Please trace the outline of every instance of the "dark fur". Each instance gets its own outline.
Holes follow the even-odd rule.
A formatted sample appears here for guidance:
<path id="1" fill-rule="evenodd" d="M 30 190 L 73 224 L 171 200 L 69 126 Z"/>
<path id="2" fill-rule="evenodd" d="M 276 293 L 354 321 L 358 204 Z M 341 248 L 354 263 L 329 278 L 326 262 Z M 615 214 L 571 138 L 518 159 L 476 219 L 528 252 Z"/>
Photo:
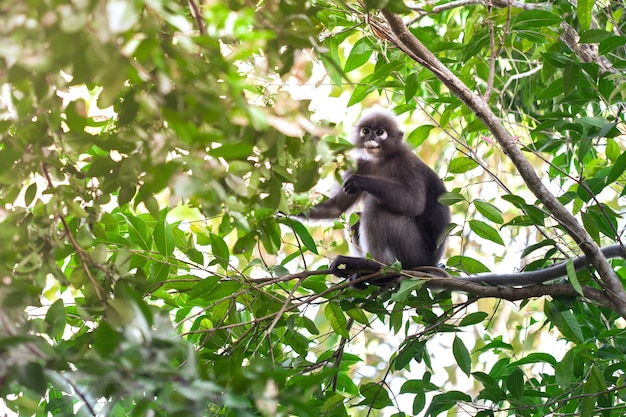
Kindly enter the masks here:
<path id="1" fill-rule="evenodd" d="M 360 201 L 362 206 L 361 216 L 352 239 L 354 244 L 360 249 L 359 258 L 339 256 L 330 267 L 335 275 L 354 278 L 381 269 L 379 262 L 387 265 L 398 259 L 405 269 L 438 264 L 444 250 L 444 244 L 437 244 L 450 221 L 449 208 L 439 203 L 437 199 L 445 190 L 443 183 L 436 173 L 420 160 L 403 141 L 403 134 L 390 114 L 378 111 L 365 116 L 358 122 L 353 139 L 356 151 L 363 154 L 357 158 L 357 168 L 355 173 L 347 173 L 342 189 L 328 200 L 311 208 L 309 214 L 311 219 L 328 219 L 337 217 Z M 369 141 L 372 146 L 375 142 L 380 147 L 374 152 L 368 152 L 365 145 Z M 375 261 L 364 259 L 365 252 L 369 252 Z M 367 135 L 360 135 L 362 128 L 370 129 Z M 385 130 L 387 138 L 383 140 L 378 134 Z"/>

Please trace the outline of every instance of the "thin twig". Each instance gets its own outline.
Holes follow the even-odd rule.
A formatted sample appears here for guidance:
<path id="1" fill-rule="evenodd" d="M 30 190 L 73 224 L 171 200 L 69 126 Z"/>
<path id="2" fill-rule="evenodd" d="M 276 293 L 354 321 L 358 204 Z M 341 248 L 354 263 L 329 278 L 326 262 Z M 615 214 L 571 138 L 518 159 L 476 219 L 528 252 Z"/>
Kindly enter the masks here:
<path id="1" fill-rule="evenodd" d="M 205 27 L 200 10 L 198 6 L 195 2 L 194 0 L 188 0 L 188 4 L 189 4 L 191 9 L 192 15 L 194 18 L 198 27 L 198 30 L 201 35 L 205 35 Z"/>
<path id="2" fill-rule="evenodd" d="M 88 265 L 93 263 L 86 253 L 75 240 L 65 219 L 60 213 L 56 213 L 55 216 L 62 224 L 65 232 L 76 252 L 79 257 L 82 267 L 91 283 L 98 298 L 102 303 L 106 303 L 106 299 L 102 292 L 104 291 L 97 283 L 92 275 Z M 49 189 L 53 189 L 54 187 L 52 180 L 50 176 L 48 166 L 44 163 L 42 166 L 42 170 L 47 181 Z"/>

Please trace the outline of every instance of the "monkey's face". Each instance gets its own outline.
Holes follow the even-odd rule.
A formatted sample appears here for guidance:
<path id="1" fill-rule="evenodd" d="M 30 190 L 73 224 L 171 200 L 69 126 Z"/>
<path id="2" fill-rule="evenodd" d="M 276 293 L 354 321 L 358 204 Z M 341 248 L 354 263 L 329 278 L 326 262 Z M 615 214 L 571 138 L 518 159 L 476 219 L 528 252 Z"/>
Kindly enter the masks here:
<path id="1" fill-rule="evenodd" d="M 359 143 L 361 143 L 365 151 L 370 155 L 374 156 L 380 153 L 383 142 L 388 138 L 387 130 L 381 127 L 366 127 L 361 127 L 359 132 L 360 138 Z"/>
<path id="2" fill-rule="evenodd" d="M 357 123 L 352 137 L 352 141 L 355 145 L 355 154 L 358 158 L 367 159 L 383 159 L 396 153 L 402 143 L 403 133 L 399 130 L 394 117 L 391 113 L 384 111 L 378 111 L 374 110 L 369 112 Z"/>

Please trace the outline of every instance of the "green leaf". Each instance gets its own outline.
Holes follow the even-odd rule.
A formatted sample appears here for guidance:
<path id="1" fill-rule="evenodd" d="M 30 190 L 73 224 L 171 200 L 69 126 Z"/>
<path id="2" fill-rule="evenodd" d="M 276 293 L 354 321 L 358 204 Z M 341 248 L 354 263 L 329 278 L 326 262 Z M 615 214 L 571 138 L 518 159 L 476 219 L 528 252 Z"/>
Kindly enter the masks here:
<path id="1" fill-rule="evenodd" d="M 371 10 L 380 9 L 386 7 L 390 0 L 364 0 L 364 4 L 367 11 Z"/>
<path id="2" fill-rule="evenodd" d="M 542 54 L 545 61 L 550 64 L 558 68 L 563 68 L 570 63 L 574 62 L 571 57 L 562 53 L 558 52 L 546 52 Z"/>
<path id="3" fill-rule="evenodd" d="M 409 8 L 405 3 L 404 0 L 389 0 L 389 1 L 385 8 L 386 9 L 393 13 L 398 14 L 407 14 L 413 12 L 413 9 Z"/>
<path id="4" fill-rule="evenodd" d="M 449 391 L 443 394 L 439 394 L 434 396 L 426 412 L 425 416 L 429 417 L 432 416 L 437 416 L 443 412 L 450 409 L 458 403 L 463 401 L 467 402 L 471 402 L 471 398 L 468 394 L 458 391 Z"/>
<path id="5" fill-rule="evenodd" d="M 392 61 L 393 62 L 386 63 L 377 67 L 372 75 L 372 82 L 375 83 L 383 81 L 393 73 L 402 69 L 403 69 L 406 64 L 402 60 Z"/>
<path id="6" fill-rule="evenodd" d="M 473 203 L 479 213 L 489 220 L 495 223 L 500 224 L 504 223 L 504 219 L 503 219 L 501 210 L 494 205 L 490 203 L 485 202 L 481 200 L 475 200 Z"/>
<path id="7" fill-rule="evenodd" d="M 97 352 L 104 357 L 109 357 L 117 350 L 121 338 L 118 332 L 115 331 L 107 321 L 101 321 L 98 327 L 94 332 L 94 347 Z"/>
<path id="8" fill-rule="evenodd" d="M 66 122 L 70 130 L 77 132 L 83 131 L 87 124 L 86 111 L 86 102 L 82 99 L 78 99 L 78 100 L 70 102 L 65 110 Z"/>
<path id="9" fill-rule="evenodd" d="M 573 62 L 568 62 L 563 71 L 563 76 L 562 80 L 563 84 L 563 92 L 567 95 L 571 94 L 575 91 L 578 84 L 578 80 L 580 72 L 580 70 L 577 63 Z"/>
<path id="10" fill-rule="evenodd" d="M 320 177 L 319 172 L 319 167 L 317 162 L 313 161 L 301 165 L 298 170 L 298 175 L 294 184 L 294 190 L 297 192 L 302 192 L 307 191 L 313 187 L 318 181 Z"/>
<path id="11" fill-rule="evenodd" d="M 344 309 L 345 313 L 351 318 L 355 320 L 357 322 L 366 325 L 370 324 L 370 320 L 361 308 L 355 307 L 353 307 L 351 308 Z"/>
<path id="12" fill-rule="evenodd" d="M 589 29 L 591 30 L 586 30 L 581 33 L 579 43 L 597 43 L 602 41 L 606 39 L 611 36 L 611 33 L 601 29 Z"/>
<path id="13" fill-rule="evenodd" d="M 24 194 L 24 203 L 26 206 L 30 206 L 36 196 L 37 192 L 37 183 L 32 183 L 34 184 L 29 185 Z"/>
<path id="14" fill-rule="evenodd" d="M 344 67 L 344 72 L 347 73 L 367 63 L 373 51 L 372 46 L 371 40 L 367 37 L 363 37 L 356 41 L 351 50 Z"/>
<path id="15" fill-rule="evenodd" d="M 504 242 L 496 229 L 482 221 L 478 220 L 470 220 L 469 223 L 470 229 L 479 236 L 483 238 L 504 246 Z"/>
<path id="16" fill-rule="evenodd" d="M 512 364 L 516 366 L 528 364 L 543 363 L 547 363 L 554 367 L 557 362 L 553 356 L 548 353 L 540 352 L 535 352 L 529 354 L 521 359 L 512 363 Z"/>
<path id="17" fill-rule="evenodd" d="M 574 371 L 575 365 L 574 363 L 578 354 L 575 349 L 570 349 L 559 362 L 555 365 L 555 377 L 556 381 L 563 390 L 567 390 L 574 381 Z"/>
<path id="18" fill-rule="evenodd" d="M 455 336 L 452 346 L 453 355 L 462 372 L 469 376 L 471 372 L 471 358 L 470 354 L 468 350 L 465 346 L 462 340 L 457 336 Z"/>
<path id="19" fill-rule="evenodd" d="M 155 226 L 153 233 L 153 237 L 156 248 L 163 256 L 168 257 L 172 255 L 174 251 L 175 247 L 175 237 L 170 225 L 166 222 L 164 213 L 161 219 Z"/>
<path id="20" fill-rule="evenodd" d="M 196 249 L 192 247 L 191 247 L 184 250 L 185 255 L 190 259 L 190 261 L 198 265 L 199 266 L 203 266 L 204 264 L 204 257 L 203 253 Z"/>
<path id="21" fill-rule="evenodd" d="M 385 407 L 393 405 L 392 401 L 390 400 L 388 391 L 386 390 L 384 385 L 381 383 L 368 382 L 361 385 L 359 391 L 364 398 L 358 405 L 366 405 L 373 409 L 381 409 Z"/>
<path id="22" fill-rule="evenodd" d="M 581 28 L 585 30 L 589 29 L 591 25 L 592 15 L 592 9 L 595 3 L 595 0 L 578 0 L 576 9 L 578 18 Z"/>
<path id="23" fill-rule="evenodd" d="M 407 137 L 407 142 L 414 148 L 419 146 L 429 137 L 430 132 L 435 126 L 429 125 L 423 125 L 413 130 Z"/>
<path id="24" fill-rule="evenodd" d="M 421 289 L 424 284 L 425 280 L 413 279 L 406 279 L 400 282 L 400 286 L 391 296 L 390 300 L 394 302 L 400 302 L 405 301 L 410 294 L 414 291 Z"/>
<path id="25" fill-rule="evenodd" d="M 340 306 L 334 301 L 329 301 L 324 310 L 324 315 L 329 321 L 333 330 L 338 334 L 344 338 L 348 340 L 350 336 L 346 327 L 347 325 L 347 321 Z"/>
<path id="26" fill-rule="evenodd" d="M 478 312 L 471 313 L 463 317 L 461 321 L 458 325 L 460 327 L 472 325 L 477 324 L 481 322 L 486 319 L 489 315 L 489 314 L 485 312 L 480 311 Z"/>
<path id="27" fill-rule="evenodd" d="M 583 343 L 584 339 L 581 327 L 571 310 L 560 311 L 553 302 L 547 301 L 544 304 L 544 312 L 548 318 L 568 340 L 578 343 Z"/>
<path id="28" fill-rule="evenodd" d="M 238 143 L 232 144 L 222 144 L 222 146 L 209 150 L 208 154 L 214 157 L 221 157 L 227 160 L 239 160 L 248 158 L 253 152 L 254 144 Z"/>
<path id="29" fill-rule="evenodd" d="M 151 245 L 151 237 L 147 226 L 145 222 L 140 218 L 135 216 L 129 215 L 125 215 L 124 217 L 126 221 L 130 240 L 141 248 L 145 250 L 149 250 Z"/>
<path id="30" fill-rule="evenodd" d="M 76 289 L 81 289 L 88 281 L 89 283 L 89 278 L 86 273 L 84 269 L 81 265 L 76 265 L 70 274 L 68 279 L 71 285 Z"/>
<path id="31" fill-rule="evenodd" d="M 344 152 L 353 148 L 355 146 L 351 142 L 341 137 L 333 135 L 327 135 L 322 138 L 322 142 L 326 143 L 332 152 Z"/>
<path id="32" fill-rule="evenodd" d="M 161 282 L 166 281 L 169 277 L 170 270 L 170 266 L 167 262 L 161 261 L 153 261 L 150 266 L 150 273 L 149 282 Z"/>
<path id="33" fill-rule="evenodd" d="M 425 393 L 424 391 L 420 391 L 416 393 L 415 393 L 412 407 L 412 411 L 413 415 L 417 415 L 424 409 L 426 402 L 426 398 Z"/>
<path id="34" fill-rule="evenodd" d="M 317 247 L 314 240 L 307 229 L 303 224 L 298 221 L 291 219 L 287 219 L 288 224 L 293 228 L 294 233 L 298 236 L 302 243 L 308 250 L 317 255 L 318 254 Z"/>
<path id="35" fill-rule="evenodd" d="M 561 23 L 562 19 L 561 17 L 550 12 L 541 10 L 525 10 L 516 16 L 513 20 L 512 29 L 520 30 L 524 30 L 529 28 L 533 28 L 557 25 Z"/>
<path id="36" fill-rule="evenodd" d="M 547 100 L 552 99 L 563 94 L 564 90 L 563 89 L 563 83 L 562 79 L 558 79 L 554 81 L 544 89 L 540 91 L 536 96 L 536 100 Z"/>
<path id="37" fill-rule="evenodd" d="M 614 163 L 616 162 L 616 161 L 619 157 L 621 153 L 619 146 L 615 140 L 611 138 L 609 138 L 608 140 L 607 138 L 606 151 L 606 155 L 609 160 Z"/>
<path id="38" fill-rule="evenodd" d="M 362 101 L 373 91 L 377 89 L 376 85 L 372 84 L 372 77 L 371 75 L 364 78 L 354 89 L 351 95 L 347 105 L 349 107 Z"/>
<path id="39" fill-rule="evenodd" d="M 217 300 L 221 300 L 231 298 L 238 292 L 242 290 L 242 285 L 238 282 L 229 280 L 227 281 L 220 280 L 215 286 L 212 290 L 208 293 L 203 294 L 200 298 L 208 302 Z"/>
<path id="40" fill-rule="evenodd" d="M 410 102 L 416 94 L 419 87 L 418 74 L 417 72 L 413 72 L 407 76 L 405 80 L 404 88 L 405 96 L 405 102 Z"/>
<path id="41" fill-rule="evenodd" d="M 425 342 L 413 339 L 404 343 L 401 347 L 394 361 L 393 365 L 393 369 L 398 370 L 404 369 L 410 364 L 411 360 L 415 360 L 418 362 L 422 362 L 425 351 Z"/>
<path id="42" fill-rule="evenodd" d="M 618 48 L 623 47 L 626 43 L 626 36 L 612 36 L 600 42 L 599 47 L 599 55 L 605 55 L 613 51 Z"/>
<path id="43" fill-rule="evenodd" d="M 62 299 L 58 299 L 51 305 L 46 314 L 45 319 L 47 326 L 46 332 L 52 339 L 57 340 L 61 340 L 66 324 L 66 310 Z"/>
<path id="44" fill-rule="evenodd" d="M 216 259 L 215 261 L 224 269 L 228 269 L 228 266 L 230 258 L 230 254 L 229 249 L 225 242 L 223 238 L 215 234 L 211 233 L 210 236 L 212 252 Z"/>
<path id="45" fill-rule="evenodd" d="M 474 160 L 468 157 L 457 157 L 450 161 L 448 168 L 449 173 L 458 174 L 467 172 L 479 166 L 479 164 Z"/>
<path id="46" fill-rule="evenodd" d="M 189 296 L 191 299 L 198 298 L 202 298 L 205 294 L 209 294 L 213 292 L 217 286 L 221 278 L 217 276 L 210 276 L 203 279 L 199 280 L 197 284 L 195 284 L 193 290 L 189 292 Z"/>
<path id="47" fill-rule="evenodd" d="M 580 417 L 590 417 L 595 415 L 594 410 L 598 398 L 597 393 L 601 390 L 601 386 L 599 382 L 592 373 L 589 377 L 584 384 L 583 389 L 584 396 L 581 400 L 580 407 Z M 594 368 L 595 368 L 595 365 L 590 365 Z"/>
<path id="48" fill-rule="evenodd" d="M 507 390 L 509 391 L 514 398 L 519 399 L 523 398 L 524 390 L 524 375 L 521 369 L 515 368 L 507 378 L 506 383 Z"/>
<path id="49" fill-rule="evenodd" d="M 322 415 L 331 415 L 346 416 L 348 415 L 345 409 L 344 403 L 345 399 L 343 395 L 339 394 L 332 394 L 324 401 L 320 409 Z"/>
<path id="50" fill-rule="evenodd" d="M 238 254 L 244 254 L 249 253 L 252 251 L 258 240 L 257 238 L 258 236 L 256 232 L 250 232 L 243 236 L 238 239 L 233 248 L 233 253 Z"/>
<path id="51" fill-rule="evenodd" d="M 490 269 L 486 267 L 483 263 L 477 260 L 467 256 L 453 256 L 447 259 L 447 266 L 454 268 L 458 268 L 464 271 L 469 274 L 476 274 L 481 273 L 490 272 Z"/>
<path id="52" fill-rule="evenodd" d="M 617 158 L 608 175 L 607 179 L 607 183 L 610 184 L 614 182 L 623 174 L 626 169 L 626 151 Z"/>
<path id="53" fill-rule="evenodd" d="M 324 64 L 325 69 L 331 80 L 337 87 L 341 87 L 344 75 L 340 63 L 339 50 L 338 46 L 339 42 L 337 38 L 332 36 L 328 36 L 323 45 L 328 49 L 328 54 L 321 54 L 320 57 Z"/>
<path id="54" fill-rule="evenodd" d="M 446 192 L 439 196 L 438 200 L 441 204 L 445 205 L 450 206 L 463 201 L 466 201 L 465 197 L 461 194 L 457 192 Z"/>
<path id="55" fill-rule="evenodd" d="M 535 244 L 529 246 L 522 251 L 521 256 L 521 257 L 525 257 L 527 256 L 536 250 L 547 246 L 554 247 L 556 243 L 553 239 L 546 239 L 548 240 L 543 240 Z"/>
<path id="56" fill-rule="evenodd" d="M 569 257 L 566 264 L 566 268 L 568 279 L 570 283 L 577 293 L 584 297 L 584 294 L 580 283 L 577 276 L 576 271 L 574 267 L 573 260 Z"/>
<path id="57" fill-rule="evenodd" d="M 15 366 L 20 383 L 34 392 L 42 396 L 46 391 L 48 378 L 47 380 L 42 364 L 33 361 L 29 361 L 24 364 Z"/>

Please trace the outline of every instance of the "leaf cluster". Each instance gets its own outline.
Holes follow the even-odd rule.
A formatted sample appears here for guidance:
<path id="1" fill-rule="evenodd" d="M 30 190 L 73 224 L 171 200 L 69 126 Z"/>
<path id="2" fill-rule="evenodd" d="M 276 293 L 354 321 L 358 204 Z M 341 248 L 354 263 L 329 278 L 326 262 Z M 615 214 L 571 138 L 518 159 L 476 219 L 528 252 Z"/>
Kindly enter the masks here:
<path id="1" fill-rule="evenodd" d="M 469 411 L 473 415 L 622 415 L 625 401 L 626 342 L 621 315 L 584 297 L 585 289 L 605 290 L 594 271 L 569 272 L 562 284 L 574 288 L 574 294 L 512 304 L 428 288 L 428 277 L 405 279 L 395 288 L 358 289 L 327 279 L 327 257 L 347 249 L 340 231 L 350 219 L 325 228 L 309 228 L 287 214 L 303 212 L 312 199 L 310 191 L 328 169 L 327 161 L 343 163 L 350 144 L 336 131 L 320 141 L 330 124 L 309 122 L 320 97 L 299 97 L 294 84 L 316 89 L 332 83 L 330 95 L 355 108 L 383 100 L 411 126 L 406 139 L 444 178 L 450 192 L 441 198 L 453 211 L 446 268 L 455 275 L 482 273 L 496 267 L 513 241 L 524 242 L 521 253 L 531 271 L 577 252 L 576 243 L 548 209 L 526 187 L 479 117 L 434 73 L 420 66 L 392 42 L 380 8 L 403 15 L 411 33 L 499 116 L 547 184 L 598 245 L 619 242 L 623 226 L 624 169 L 623 116 L 626 25 L 621 4 L 491 2 L 410 5 L 400 1 L 366 1 L 362 5 L 336 1 L 216 2 L 97 0 L 70 2 L 48 0 L 8 1 L 0 3 L 0 171 L 0 406 L 17 415 L 309 416 L 436 415 Z M 622 280 L 624 260 L 616 259 L 611 265 Z"/>

